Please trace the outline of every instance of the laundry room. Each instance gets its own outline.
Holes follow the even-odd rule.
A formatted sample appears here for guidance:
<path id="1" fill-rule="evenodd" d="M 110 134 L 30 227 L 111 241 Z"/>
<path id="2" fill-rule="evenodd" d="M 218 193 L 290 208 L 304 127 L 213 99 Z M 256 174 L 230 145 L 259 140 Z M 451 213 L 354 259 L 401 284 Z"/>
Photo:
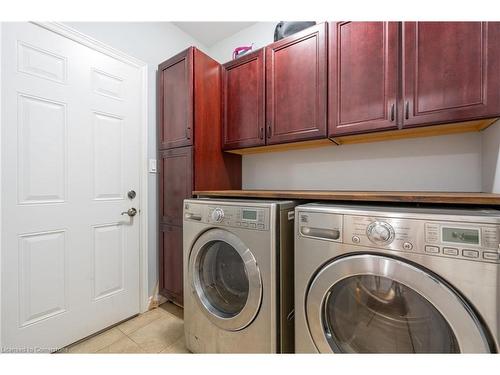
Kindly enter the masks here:
<path id="1" fill-rule="evenodd" d="M 0 366 L 36 371 L 88 371 L 130 360 L 129 373 L 166 365 L 173 371 L 219 372 L 220 357 L 236 366 L 255 360 L 255 368 L 302 372 L 317 365 L 320 372 L 336 365 L 341 372 L 368 365 L 387 375 L 386 360 L 395 361 L 394 372 L 407 362 L 416 374 L 431 366 L 443 371 L 462 360 L 466 368 L 487 371 L 500 367 L 500 51 L 500 21 L 490 5 L 451 7 L 446 1 L 432 9 L 404 10 L 393 0 L 384 5 L 367 1 L 328 5 L 321 1 L 255 4 L 250 7 L 224 0 L 217 4 L 194 0 L 178 5 L 159 1 L 79 2 L 20 0 L 16 6 L 0 11 L 0 183 Z"/>

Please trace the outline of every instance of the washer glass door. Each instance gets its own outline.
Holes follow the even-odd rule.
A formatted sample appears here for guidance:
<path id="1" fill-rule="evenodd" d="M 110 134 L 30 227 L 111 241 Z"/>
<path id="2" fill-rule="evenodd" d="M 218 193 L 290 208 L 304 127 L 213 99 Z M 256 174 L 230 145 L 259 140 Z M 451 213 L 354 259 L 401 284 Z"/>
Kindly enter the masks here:
<path id="1" fill-rule="evenodd" d="M 461 296 L 449 285 L 435 275 L 424 269 L 402 260 L 373 254 L 358 254 L 336 259 L 325 265 L 314 278 L 308 290 L 306 302 L 306 315 L 311 337 L 319 352 L 356 353 L 482 353 L 491 351 L 486 332 L 473 310 Z"/>
<path id="2" fill-rule="evenodd" d="M 194 244 L 189 261 L 189 279 L 198 304 L 209 320 L 222 329 L 233 331 L 243 329 L 251 323 L 259 311 L 262 297 L 262 281 L 260 271 L 253 253 L 243 242 L 240 238 L 228 231 L 220 229 L 212 229 L 202 234 Z"/>
<path id="3" fill-rule="evenodd" d="M 326 332 L 330 345 L 335 352 L 369 353 L 456 353 L 460 351 L 456 337 L 448 323 L 435 307 L 415 291 L 400 283 L 381 276 L 365 275 L 359 275 L 346 278 L 336 284 L 331 288 L 325 301 L 324 314 L 323 318 Z"/>
<path id="4" fill-rule="evenodd" d="M 249 282 L 248 277 L 243 260 L 235 248 L 225 241 L 220 241 L 216 240 L 206 244 L 200 257 L 198 273 L 199 272 L 200 283 L 204 296 L 213 308 L 226 317 L 233 317 L 240 313 L 244 307 L 248 298 L 249 290 Z"/>

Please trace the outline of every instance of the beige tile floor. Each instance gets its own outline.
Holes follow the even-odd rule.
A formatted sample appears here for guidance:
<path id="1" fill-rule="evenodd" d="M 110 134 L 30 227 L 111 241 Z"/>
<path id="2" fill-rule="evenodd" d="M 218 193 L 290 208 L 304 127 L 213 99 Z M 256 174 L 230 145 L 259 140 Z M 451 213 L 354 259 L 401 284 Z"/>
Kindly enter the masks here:
<path id="1" fill-rule="evenodd" d="M 190 353 L 185 347 L 183 325 L 183 310 L 175 305 L 167 302 L 159 307 L 121 323 L 105 331 L 62 349 L 59 353 L 172 353 Z"/>

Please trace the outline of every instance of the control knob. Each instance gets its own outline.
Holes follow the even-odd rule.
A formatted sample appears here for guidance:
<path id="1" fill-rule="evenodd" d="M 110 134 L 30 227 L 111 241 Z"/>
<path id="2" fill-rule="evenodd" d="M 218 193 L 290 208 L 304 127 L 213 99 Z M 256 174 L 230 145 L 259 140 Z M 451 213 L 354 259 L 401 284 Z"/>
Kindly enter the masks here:
<path id="1" fill-rule="evenodd" d="M 219 208 L 217 208 L 212 211 L 211 216 L 212 220 L 218 223 L 222 222 L 224 218 L 224 213 L 223 209 Z"/>
<path id="2" fill-rule="evenodd" d="M 367 235 L 370 241 L 376 244 L 389 244 L 394 238 L 394 230 L 391 225 L 385 222 L 376 221 L 369 224 L 367 228 Z"/>

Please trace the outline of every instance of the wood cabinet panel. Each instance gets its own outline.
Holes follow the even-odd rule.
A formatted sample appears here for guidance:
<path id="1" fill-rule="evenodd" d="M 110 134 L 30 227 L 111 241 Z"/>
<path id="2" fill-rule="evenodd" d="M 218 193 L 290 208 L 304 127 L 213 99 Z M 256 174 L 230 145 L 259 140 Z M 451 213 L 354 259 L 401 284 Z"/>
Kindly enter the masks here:
<path id="1" fill-rule="evenodd" d="M 222 140 L 221 136 L 222 130 L 221 90 L 222 82 L 221 76 L 222 68 L 219 63 L 196 49 L 194 69 L 195 73 L 194 87 L 195 99 L 195 120 L 194 167 L 194 188 L 210 189 L 216 186 L 221 189 L 230 189 L 234 187 L 241 187 L 241 156 L 222 152 Z"/>
<path id="2" fill-rule="evenodd" d="M 192 145 L 193 113 L 193 48 L 190 48 L 159 65 L 159 85 L 158 89 L 159 123 L 159 145 L 160 149 L 165 149 Z"/>
<path id="3" fill-rule="evenodd" d="M 327 96 L 327 47 L 326 42 L 327 24 L 319 24 L 270 45 L 266 49 L 266 110 L 267 132 L 267 144 L 274 144 L 327 137 L 327 120 L 326 114 Z"/>
<path id="4" fill-rule="evenodd" d="M 329 132 L 330 136 L 350 134 L 397 128 L 396 116 L 398 93 L 398 82 L 399 26 L 398 22 L 335 22 L 329 24 Z"/>
<path id="5" fill-rule="evenodd" d="M 500 80 L 498 34 L 498 22 L 404 22 L 403 27 L 403 94 L 402 122 L 404 127 L 426 125 L 432 123 L 454 122 L 496 115 L 500 112 L 500 91 L 498 87 Z"/>
<path id="6" fill-rule="evenodd" d="M 183 305 L 183 237 L 182 226 L 160 225 L 159 240 L 159 281 L 160 293 L 179 305 Z"/>
<path id="7" fill-rule="evenodd" d="M 160 177 L 159 182 L 160 223 L 174 225 L 182 225 L 183 204 L 183 200 L 192 196 L 193 184 L 193 170 L 192 147 L 185 147 L 181 148 L 160 151 L 159 166 Z"/>
<path id="8" fill-rule="evenodd" d="M 265 69 L 264 48 L 227 63 L 223 67 L 223 150 L 265 145 L 265 139 Z"/>

